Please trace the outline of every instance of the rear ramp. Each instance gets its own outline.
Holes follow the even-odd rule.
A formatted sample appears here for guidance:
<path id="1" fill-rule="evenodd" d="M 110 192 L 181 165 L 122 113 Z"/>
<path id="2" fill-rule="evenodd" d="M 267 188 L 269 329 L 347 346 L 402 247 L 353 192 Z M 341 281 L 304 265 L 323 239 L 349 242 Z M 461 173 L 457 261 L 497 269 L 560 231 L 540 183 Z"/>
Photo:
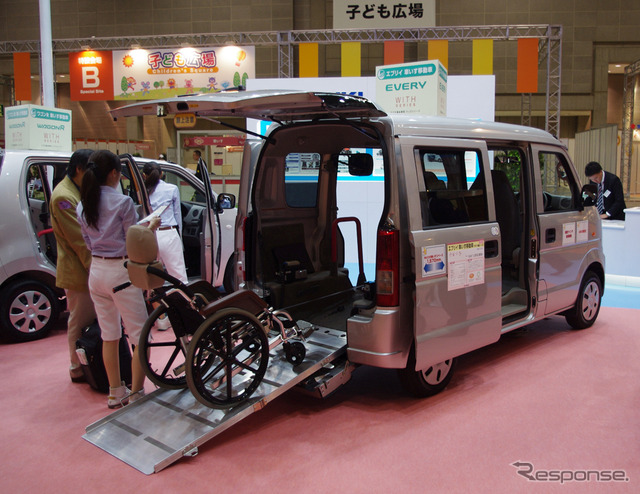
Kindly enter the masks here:
<path id="1" fill-rule="evenodd" d="M 88 426 L 83 438 L 131 466 L 148 475 L 160 471 L 184 456 L 195 456 L 198 447 L 258 410 L 274 399 L 311 376 L 328 364 L 346 353 L 346 333 L 334 330 L 315 326 L 299 321 L 299 325 L 305 334 L 313 330 L 305 342 L 307 352 L 304 361 L 295 368 L 287 361 L 281 344 L 270 352 L 269 366 L 262 382 L 250 399 L 234 408 L 223 410 L 213 409 L 199 403 L 188 389 L 176 390 L 160 389 Z"/>

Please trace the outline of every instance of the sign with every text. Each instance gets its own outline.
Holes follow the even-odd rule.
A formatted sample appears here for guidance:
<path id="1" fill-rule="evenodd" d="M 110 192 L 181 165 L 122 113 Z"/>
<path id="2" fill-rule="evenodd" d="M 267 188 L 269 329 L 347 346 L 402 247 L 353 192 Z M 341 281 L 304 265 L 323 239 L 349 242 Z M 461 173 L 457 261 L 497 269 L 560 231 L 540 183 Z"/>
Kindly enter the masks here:
<path id="1" fill-rule="evenodd" d="M 447 71 L 438 60 L 410 63 L 376 67 L 376 102 L 385 112 L 398 114 L 447 115 Z"/>

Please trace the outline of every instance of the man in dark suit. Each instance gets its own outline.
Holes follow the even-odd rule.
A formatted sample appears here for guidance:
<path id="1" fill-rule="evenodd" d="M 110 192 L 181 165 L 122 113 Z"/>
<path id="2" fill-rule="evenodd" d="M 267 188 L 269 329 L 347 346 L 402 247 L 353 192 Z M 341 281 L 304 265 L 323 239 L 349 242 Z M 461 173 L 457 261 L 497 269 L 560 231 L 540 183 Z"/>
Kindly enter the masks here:
<path id="1" fill-rule="evenodd" d="M 592 161 L 587 164 L 585 168 L 585 174 L 590 181 L 598 186 L 598 192 L 596 201 L 596 205 L 602 219 L 625 220 L 624 210 L 626 207 L 622 184 L 620 180 L 615 174 L 604 171 L 598 162 Z"/>

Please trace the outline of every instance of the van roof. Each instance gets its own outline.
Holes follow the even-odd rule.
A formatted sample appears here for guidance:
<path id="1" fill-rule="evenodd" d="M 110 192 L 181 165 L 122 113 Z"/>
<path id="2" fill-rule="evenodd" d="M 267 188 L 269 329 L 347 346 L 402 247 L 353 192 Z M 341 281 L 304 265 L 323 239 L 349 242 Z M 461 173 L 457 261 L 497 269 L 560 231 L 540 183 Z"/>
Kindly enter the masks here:
<path id="1" fill-rule="evenodd" d="M 536 128 L 504 123 L 489 122 L 475 119 L 467 119 L 436 116 L 402 115 L 392 115 L 387 116 L 393 121 L 394 135 L 405 136 L 423 136 L 448 138 L 487 139 L 510 141 L 526 140 L 527 141 L 555 145 L 562 144 L 557 139 L 547 132 Z"/>

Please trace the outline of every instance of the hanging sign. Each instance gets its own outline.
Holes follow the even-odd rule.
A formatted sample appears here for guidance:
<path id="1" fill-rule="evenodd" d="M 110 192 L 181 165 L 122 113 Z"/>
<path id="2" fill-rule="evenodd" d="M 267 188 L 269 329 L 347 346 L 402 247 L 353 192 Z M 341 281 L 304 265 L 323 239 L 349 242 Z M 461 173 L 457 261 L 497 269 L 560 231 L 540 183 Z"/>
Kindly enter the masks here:
<path id="1" fill-rule="evenodd" d="M 173 120 L 175 128 L 179 129 L 190 128 L 195 127 L 196 123 L 196 115 L 192 113 L 186 113 L 184 114 L 179 114 L 175 115 Z"/>
<path id="2" fill-rule="evenodd" d="M 225 46 L 223 47 L 202 47 L 196 48 L 105 51 L 83 51 L 69 54 L 70 88 L 70 96 L 72 101 L 101 100 L 134 100 L 157 99 L 187 94 L 213 92 L 239 86 L 246 86 L 247 80 L 255 78 L 255 46 Z"/>
<path id="3" fill-rule="evenodd" d="M 386 113 L 433 115 L 447 115 L 447 71 L 438 60 L 419 62 L 376 67 L 376 102 Z"/>
<path id="4" fill-rule="evenodd" d="M 112 51 L 84 51 L 69 54 L 70 92 L 70 97 L 72 101 L 98 101 L 113 100 L 113 93 Z"/>
<path id="5" fill-rule="evenodd" d="M 133 100 L 156 99 L 189 94 L 214 92 L 241 85 L 246 86 L 247 79 L 255 77 L 255 46 L 226 46 L 222 47 L 209 47 L 170 49 L 113 51 L 113 76 L 114 100 Z"/>
<path id="6" fill-rule="evenodd" d="M 188 137 L 183 140 L 184 147 L 220 146 L 243 146 L 245 141 L 244 137 L 226 136 L 219 137 L 211 136 L 198 136 L 194 137 Z"/>
<path id="7" fill-rule="evenodd" d="M 347 0 L 333 0 L 333 29 L 355 29 L 418 28 L 431 27 L 435 26 L 435 0 L 424 0 L 420 2 L 404 2 L 392 0 L 373 1 Z"/>

